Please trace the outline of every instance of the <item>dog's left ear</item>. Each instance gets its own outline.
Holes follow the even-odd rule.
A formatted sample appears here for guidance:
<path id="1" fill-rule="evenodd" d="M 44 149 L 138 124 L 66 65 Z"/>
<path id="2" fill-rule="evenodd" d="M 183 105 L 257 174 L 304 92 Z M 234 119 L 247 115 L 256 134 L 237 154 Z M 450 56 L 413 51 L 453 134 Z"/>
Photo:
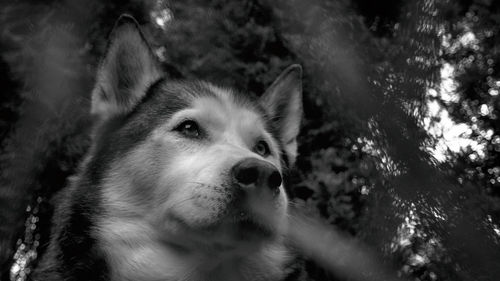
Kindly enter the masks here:
<path id="1" fill-rule="evenodd" d="M 97 115 L 99 119 L 106 119 L 114 115 L 129 112 L 144 95 L 151 84 L 161 77 L 161 73 L 160 68 L 156 58 L 145 39 L 136 20 L 132 17 L 128 15 L 122 15 L 117 21 L 111 33 L 105 56 L 102 61 L 97 73 L 96 82 L 92 95 L 91 115 Z"/>
<path id="2" fill-rule="evenodd" d="M 296 139 L 299 132 L 302 116 L 302 69 L 300 65 L 294 64 L 284 70 L 266 91 L 260 99 L 260 103 L 266 110 L 278 131 L 280 140 L 284 146 L 284 150 L 287 155 L 290 165 L 294 164 L 297 154 L 297 143 Z"/>

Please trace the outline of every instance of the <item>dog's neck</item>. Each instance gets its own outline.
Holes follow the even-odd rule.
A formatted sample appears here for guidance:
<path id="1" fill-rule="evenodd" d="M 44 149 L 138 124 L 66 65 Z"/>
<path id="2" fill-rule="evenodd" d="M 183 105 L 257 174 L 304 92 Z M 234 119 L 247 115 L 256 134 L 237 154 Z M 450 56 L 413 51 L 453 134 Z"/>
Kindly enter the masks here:
<path id="1" fill-rule="evenodd" d="M 200 250 L 185 250 L 162 242 L 153 228 L 142 221 L 103 219 L 99 228 L 99 240 L 110 268 L 112 280 L 131 280 L 138 281 L 161 280 L 169 281 L 173 280 L 198 281 L 217 280 L 221 281 L 225 280 L 260 281 L 280 280 L 282 276 L 282 267 L 287 255 L 283 245 L 279 241 L 263 245 L 249 253 L 231 255 L 216 253 L 211 253 Z"/>

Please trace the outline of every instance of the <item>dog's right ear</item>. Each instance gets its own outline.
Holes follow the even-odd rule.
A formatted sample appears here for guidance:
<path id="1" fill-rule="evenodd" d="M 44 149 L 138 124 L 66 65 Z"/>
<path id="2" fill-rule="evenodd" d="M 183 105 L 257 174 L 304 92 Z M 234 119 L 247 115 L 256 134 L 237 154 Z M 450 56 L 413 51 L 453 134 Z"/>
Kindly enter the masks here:
<path id="1" fill-rule="evenodd" d="M 102 120 L 117 114 L 121 114 L 129 112 L 144 95 L 151 84 L 161 77 L 161 73 L 158 61 L 152 51 L 139 28 L 137 21 L 132 17 L 128 15 L 122 15 L 116 23 L 111 33 L 105 55 L 98 70 L 95 86 L 92 95 L 91 114 L 96 116 Z"/>
<path id="2" fill-rule="evenodd" d="M 259 102 L 266 110 L 271 122 L 273 122 L 278 130 L 278 137 L 284 146 L 284 152 L 286 153 L 290 165 L 294 164 L 297 153 L 297 137 L 299 133 L 300 125 L 302 117 L 302 66 L 295 64 L 285 69 L 260 98 Z"/>

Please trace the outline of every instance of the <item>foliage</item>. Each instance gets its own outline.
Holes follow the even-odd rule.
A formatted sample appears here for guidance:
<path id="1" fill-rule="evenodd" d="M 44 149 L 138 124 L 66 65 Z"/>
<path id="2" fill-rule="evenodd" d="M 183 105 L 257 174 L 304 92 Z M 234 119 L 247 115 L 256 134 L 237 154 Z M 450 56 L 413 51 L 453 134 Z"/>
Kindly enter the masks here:
<path id="1" fill-rule="evenodd" d="M 490 212 L 492 222 L 498 224 L 500 220 L 500 126 L 498 120 L 500 113 L 500 99 L 498 94 L 500 90 L 500 41 L 497 35 L 500 30 L 500 4 L 494 1 L 473 1 L 471 5 L 458 12 L 464 17 L 452 28 L 446 43 L 448 47 L 443 57 L 455 68 L 454 73 L 458 95 L 451 100 L 440 100 L 448 109 L 453 119 L 458 123 L 468 124 L 470 138 L 476 142 L 482 149 L 466 148 L 460 153 L 451 157 L 458 175 L 458 180 L 463 184 L 474 183 L 482 187 L 481 192 L 489 196 L 483 207 Z"/>
<path id="2" fill-rule="evenodd" d="M 42 253 L 48 237 L 48 223 L 52 207 L 50 199 L 61 188 L 88 146 L 88 101 L 95 68 L 106 45 L 106 36 L 119 14 L 126 12 L 134 15 L 142 25 L 165 69 L 172 78 L 205 79 L 259 95 L 286 66 L 298 62 L 304 66 L 304 101 L 305 119 L 303 123 L 296 171 L 291 175 L 289 190 L 295 204 L 308 213 L 367 243 L 385 255 L 383 262 L 398 267 L 400 273 L 421 280 L 474 280 L 476 274 L 483 274 L 485 280 L 493 280 L 498 238 L 491 229 L 500 219 L 500 166 L 499 161 L 500 141 L 498 121 L 500 83 L 498 78 L 499 44 L 499 5 L 493 1 L 452 2 L 448 1 L 381 1 L 379 6 L 360 0 L 323 1 L 201 0 L 171 1 L 84 1 L 53 1 L 37 4 L 24 1 L 6 6 L 2 12 L 2 72 L 6 78 L 0 81 L 11 93 L 0 101 L 0 112 L 8 117 L 0 122 L 0 132 L 3 137 L 1 157 L 0 218 L 8 223 L 0 227 L 1 241 L 0 259 L 5 280 L 11 259 L 14 240 L 23 232 L 23 216 L 28 216 L 28 229 L 35 225 L 36 240 L 30 231 L 18 245 L 16 264 L 31 251 Z M 424 128 L 429 88 L 439 88 L 440 70 L 445 63 L 455 66 L 456 96 L 451 100 L 435 97 L 457 122 L 466 123 L 472 130 L 470 137 L 485 146 L 480 156 L 473 148 L 447 155 L 447 164 L 438 164 L 423 147 L 435 146 L 437 141 Z M 289 280 L 340 280 L 306 257 L 298 257 L 289 268 Z M 470 43 L 463 43 L 463 37 L 476 36 Z M 24 212 L 27 205 L 38 213 Z M 478 259 L 463 257 L 462 251 Z M 476 248 L 467 245 L 478 241 Z"/>

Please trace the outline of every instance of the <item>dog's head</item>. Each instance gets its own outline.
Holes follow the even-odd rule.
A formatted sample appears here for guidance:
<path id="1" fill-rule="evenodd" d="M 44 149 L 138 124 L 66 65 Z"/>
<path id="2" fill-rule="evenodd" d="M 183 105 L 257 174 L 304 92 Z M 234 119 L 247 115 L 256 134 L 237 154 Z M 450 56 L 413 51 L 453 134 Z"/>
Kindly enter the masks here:
<path id="1" fill-rule="evenodd" d="M 92 98 L 92 112 L 98 121 L 93 153 L 101 165 L 102 171 L 95 171 L 103 186 L 105 205 L 110 216 L 142 218 L 156 229 L 159 237 L 167 243 L 185 248 L 200 247 L 227 249 L 237 248 L 275 239 L 286 230 L 287 199 L 283 184 L 283 172 L 294 162 L 296 155 L 296 139 L 299 129 L 302 111 L 301 95 L 301 67 L 294 65 L 285 70 L 259 99 L 205 82 L 172 81 L 165 78 L 153 54 L 134 20 L 129 17 L 122 17 L 112 33 L 106 56 L 101 64 Z"/>

